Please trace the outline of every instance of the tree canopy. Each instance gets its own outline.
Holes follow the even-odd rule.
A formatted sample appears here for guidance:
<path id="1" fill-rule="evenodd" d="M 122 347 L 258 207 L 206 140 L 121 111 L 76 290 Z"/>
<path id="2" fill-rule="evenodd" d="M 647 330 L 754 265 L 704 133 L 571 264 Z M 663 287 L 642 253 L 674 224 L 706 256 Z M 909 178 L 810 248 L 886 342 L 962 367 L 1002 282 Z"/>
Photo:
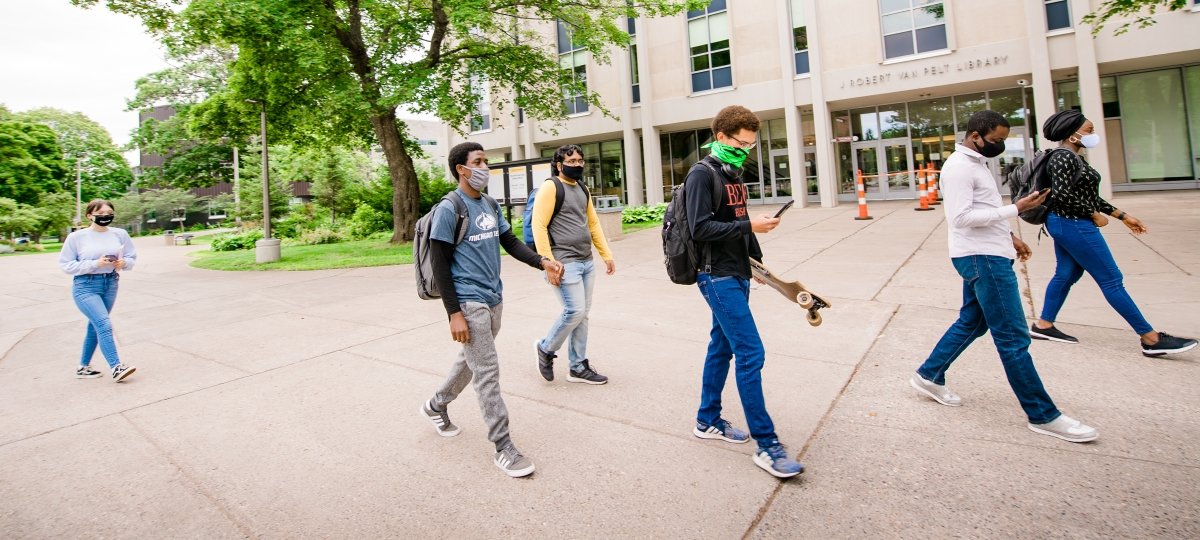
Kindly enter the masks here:
<path id="1" fill-rule="evenodd" d="M 530 116 L 551 121 L 564 118 L 563 92 L 585 95 L 594 108 L 607 112 L 599 96 L 583 87 L 583 81 L 562 77 L 552 24 L 561 19 L 570 30 L 573 45 L 588 52 L 597 63 L 606 63 L 612 46 L 624 47 L 630 41 L 623 24 L 626 17 L 667 15 L 706 5 L 708 1 L 628 0 L 290 0 L 193 0 L 180 10 L 183 0 L 104 0 L 109 9 L 139 17 L 148 29 L 171 45 L 233 46 L 237 51 L 224 86 L 199 101 L 190 113 L 195 131 L 211 138 L 252 134 L 259 105 L 245 103 L 248 98 L 265 104 L 272 136 L 300 145 L 370 142 L 382 147 L 393 186 L 394 242 L 411 239 L 421 199 L 412 157 L 421 151 L 396 113 L 398 108 L 433 114 L 465 132 L 482 93 L 477 80 L 489 90 L 495 113 L 520 107 Z M 101 0 L 71 0 L 75 5 L 92 6 Z"/>
<path id="2" fill-rule="evenodd" d="M 1092 25 L 1092 34 L 1098 34 L 1110 20 L 1126 20 L 1117 27 L 1113 34 L 1120 35 L 1126 33 L 1132 28 L 1144 28 L 1155 24 L 1154 15 L 1162 10 L 1175 11 L 1187 8 L 1193 0 L 1105 0 L 1095 11 L 1084 16 L 1082 20 L 1085 24 Z"/>
<path id="3" fill-rule="evenodd" d="M 42 124 L 18 121 L 0 121 L 0 198 L 7 198 L 19 203 L 36 204 L 42 195 L 63 190 L 68 169 L 54 131 Z"/>
<path id="4" fill-rule="evenodd" d="M 45 125 L 53 131 L 64 154 L 70 185 L 78 160 L 81 170 L 83 199 L 102 198 L 112 198 L 124 193 L 132 181 L 132 172 L 120 150 L 112 141 L 111 136 L 105 128 L 81 113 L 45 107 L 17 113 L 12 116 L 18 120 Z"/>

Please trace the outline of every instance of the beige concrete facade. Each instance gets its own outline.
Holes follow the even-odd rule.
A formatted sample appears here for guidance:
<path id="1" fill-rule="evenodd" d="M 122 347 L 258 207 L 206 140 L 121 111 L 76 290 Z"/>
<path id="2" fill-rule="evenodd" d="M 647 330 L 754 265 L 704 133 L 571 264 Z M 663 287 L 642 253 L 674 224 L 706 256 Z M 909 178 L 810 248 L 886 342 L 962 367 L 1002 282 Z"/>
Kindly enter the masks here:
<path id="1" fill-rule="evenodd" d="M 1008 146 L 1017 153 L 997 165 L 996 174 L 1049 142 L 1033 140 L 1043 118 L 1066 106 L 1077 106 L 1094 121 L 1105 143 L 1087 152 L 1090 163 L 1103 173 L 1105 194 L 1111 194 L 1114 182 L 1122 189 L 1197 188 L 1200 184 L 1200 31 L 1200 7 L 1155 16 L 1156 25 L 1114 36 L 1115 23 L 1095 37 L 1079 18 L 1100 5 L 1101 0 L 1065 0 L 1072 26 L 1050 30 L 1047 0 L 944 1 L 937 18 L 944 27 L 945 46 L 913 54 L 887 55 L 884 34 L 890 15 L 880 11 L 906 3 L 901 0 L 730 0 L 723 16 L 727 26 L 731 85 L 693 92 L 688 14 L 636 21 L 640 104 L 633 101 L 630 52 L 614 50 L 607 66 L 588 60 L 588 83 L 615 117 L 606 117 L 596 109 L 566 119 L 552 135 L 547 124 L 530 118 L 520 127 L 512 107 L 493 107 L 491 129 L 464 137 L 485 145 L 492 161 L 536 158 L 561 144 L 620 141 L 623 153 L 618 172 L 603 171 L 598 181 L 617 182 L 627 204 L 661 202 L 678 176 L 701 152 L 664 148 L 674 133 L 696 129 L 701 144 L 712 115 L 727 104 L 742 104 L 765 120 L 782 120 L 768 141 L 761 130 L 758 179 L 760 200 L 773 203 L 792 198 L 790 180 L 811 190 L 797 202 L 834 206 L 851 195 L 845 187 L 852 169 L 871 169 L 878 153 L 881 175 L 897 159 L 897 171 L 937 164 L 961 137 L 963 119 L 931 150 L 909 125 L 908 136 L 871 144 L 871 133 L 854 141 L 854 134 L 838 132 L 844 122 L 856 123 L 850 112 L 879 107 L 881 125 L 892 107 L 911 112 L 915 104 L 939 102 L 949 109 L 952 97 L 961 117 L 986 102 L 968 103 L 966 96 L 985 95 L 989 106 L 1000 96 L 1020 96 L 1016 116 L 1030 120 L 1027 128 L 1015 130 Z M 1155 182 L 1154 173 L 1131 172 L 1128 156 L 1145 156 L 1145 146 L 1156 144 L 1143 133 L 1158 133 L 1140 118 L 1135 134 L 1121 128 L 1131 120 L 1110 114 L 1115 108 L 1130 109 L 1127 97 L 1118 103 L 1111 95 L 1126 86 L 1119 77 L 1156 70 L 1169 70 L 1171 84 L 1187 91 L 1178 96 L 1192 155 L 1190 165 L 1181 163 Z M 793 22 L 805 21 L 809 72 L 796 74 Z M 876 195 L 880 198 L 910 198 L 916 195 L 915 178 L 903 177 Z M 916 7 L 914 21 L 936 13 Z M 1140 115 L 1179 117 L 1156 110 Z M 1064 88 L 1077 88 L 1077 96 L 1063 96 Z M 451 133 L 451 146 L 465 138 Z"/>

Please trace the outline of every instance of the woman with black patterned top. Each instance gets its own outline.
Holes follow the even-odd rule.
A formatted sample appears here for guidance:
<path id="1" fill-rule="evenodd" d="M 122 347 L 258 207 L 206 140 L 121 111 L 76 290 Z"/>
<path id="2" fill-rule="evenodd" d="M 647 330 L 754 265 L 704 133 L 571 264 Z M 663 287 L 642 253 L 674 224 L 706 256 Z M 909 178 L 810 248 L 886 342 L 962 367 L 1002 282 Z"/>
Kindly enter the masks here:
<path id="1" fill-rule="evenodd" d="M 1155 330 L 1145 319 L 1123 285 L 1123 277 L 1099 229 L 1107 224 L 1109 215 L 1120 221 L 1135 234 L 1144 234 L 1148 230 L 1140 220 L 1115 207 L 1098 195 L 1101 175 L 1077 154 L 1083 149 L 1097 146 L 1101 142 L 1093 123 L 1076 110 L 1066 110 L 1051 116 L 1042 127 L 1047 139 L 1061 143 L 1047 158 L 1052 197 L 1047 201 L 1050 211 L 1045 226 L 1054 241 L 1057 264 L 1055 274 L 1047 286 L 1041 318 L 1030 327 L 1032 338 L 1076 344 L 1079 340 L 1060 331 L 1052 325 L 1073 284 L 1079 280 L 1085 271 L 1096 281 L 1108 302 L 1140 336 L 1143 354 L 1152 357 L 1183 352 L 1196 347 L 1197 340 L 1176 337 Z"/>

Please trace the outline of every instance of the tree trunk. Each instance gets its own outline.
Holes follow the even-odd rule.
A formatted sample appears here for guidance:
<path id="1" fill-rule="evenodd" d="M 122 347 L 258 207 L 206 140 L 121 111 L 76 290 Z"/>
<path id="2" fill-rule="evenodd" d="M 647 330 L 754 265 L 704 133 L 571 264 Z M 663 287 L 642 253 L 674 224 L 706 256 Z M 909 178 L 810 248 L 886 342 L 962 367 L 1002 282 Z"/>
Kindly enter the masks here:
<path id="1" fill-rule="evenodd" d="M 394 107 L 381 114 L 372 116 L 371 122 L 386 158 L 394 192 L 392 204 L 394 232 L 391 243 L 401 243 L 411 241 L 414 236 L 416 221 L 418 217 L 420 196 L 418 183 L 413 161 L 406 148 L 397 126 Z"/>

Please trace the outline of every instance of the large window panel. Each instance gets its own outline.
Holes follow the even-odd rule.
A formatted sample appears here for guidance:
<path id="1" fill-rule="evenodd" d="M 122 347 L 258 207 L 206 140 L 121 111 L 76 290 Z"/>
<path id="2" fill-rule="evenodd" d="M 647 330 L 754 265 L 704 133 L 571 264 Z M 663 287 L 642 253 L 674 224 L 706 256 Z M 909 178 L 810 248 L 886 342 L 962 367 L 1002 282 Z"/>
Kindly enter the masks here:
<path id="1" fill-rule="evenodd" d="M 1200 66 L 1185 67 L 1185 74 L 1187 98 L 1187 103 L 1193 163 L 1193 174 L 1200 180 Z M 1196 2 L 1200 5 L 1200 0 Z"/>
<path id="2" fill-rule="evenodd" d="M 984 93 L 977 93 L 954 96 L 954 104 L 957 127 L 957 132 L 965 132 L 969 118 L 975 113 L 987 109 L 987 102 Z"/>
<path id="3" fill-rule="evenodd" d="M 729 22 L 724 1 L 713 1 L 705 10 L 689 10 L 688 26 L 692 87 L 692 92 L 702 92 L 714 89 L 732 86 L 731 58 L 729 48 Z"/>
<path id="4" fill-rule="evenodd" d="M 804 12 L 804 2 L 809 0 L 791 0 L 791 13 L 793 28 L 794 62 L 795 75 L 801 75 L 809 73 L 810 69 L 809 62 L 809 49 L 807 33 L 807 27 Z"/>
<path id="5" fill-rule="evenodd" d="M 586 99 L 587 77 L 587 51 L 574 43 L 570 32 L 565 23 L 559 19 L 558 24 L 558 44 L 561 82 L 563 90 L 563 101 L 566 114 L 570 115 L 586 113 L 590 109 Z"/>
<path id="6" fill-rule="evenodd" d="M 1073 27 L 1068 0 L 1045 0 L 1045 6 L 1047 29 L 1050 31 L 1067 28 Z"/>
<path id="7" fill-rule="evenodd" d="M 879 0 L 885 58 L 889 59 L 946 49 L 948 48 L 948 40 L 946 31 L 944 2 L 928 0 Z"/>
<path id="8" fill-rule="evenodd" d="M 1178 68 L 1166 70 L 1118 76 L 1118 91 L 1122 101 L 1122 128 L 1129 179 L 1133 182 L 1144 182 L 1194 179 L 1181 72 Z"/>

